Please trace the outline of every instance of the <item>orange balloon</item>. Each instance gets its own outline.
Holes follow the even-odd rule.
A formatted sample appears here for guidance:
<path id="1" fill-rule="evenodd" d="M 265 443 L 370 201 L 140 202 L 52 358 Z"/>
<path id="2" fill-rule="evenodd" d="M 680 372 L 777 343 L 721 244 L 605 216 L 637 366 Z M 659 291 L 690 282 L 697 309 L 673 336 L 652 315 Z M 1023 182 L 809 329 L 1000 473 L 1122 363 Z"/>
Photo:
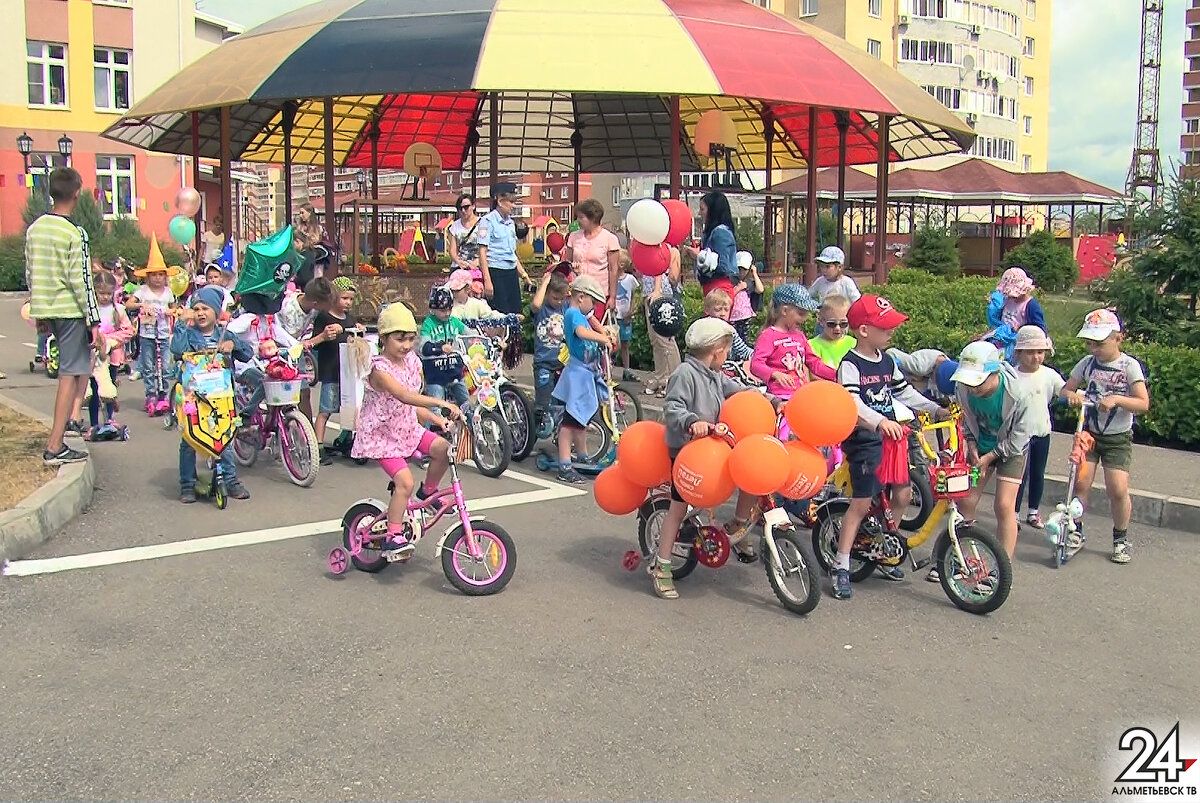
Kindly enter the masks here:
<path id="1" fill-rule="evenodd" d="M 649 489 L 667 482 L 671 479 L 671 463 L 666 442 L 666 429 L 663 423 L 655 421 L 638 421 L 621 433 L 617 454 L 619 462 L 625 475 L 631 481 Z"/>
<path id="2" fill-rule="evenodd" d="M 730 458 L 729 471 L 736 485 L 745 492 L 756 495 L 772 494 L 779 489 L 789 477 L 790 471 L 789 454 L 783 443 L 773 436 L 761 434 L 754 434 L 744 437 L 734 448 Z"/>
<path id="3" fill-rule="evenodd" d="M 673 468 L 673 482 L 680 496 L 692 506 L 705 508 L 714 507 L 724 502 L 733 494 L 735 487 L 729 471 L 729 462 L 732 449 L 724 440 L 714 437 L 706 437 L 689 442 L 677 455 Z"/>
<path id="4" fill-rule="evenodd" d="M 789 473 L 778 492 L 790 499 L 810 499 L 824 487 L 828 477 L 826 459 L 822 453 L 815 448 L 799 441 L 789 441 L 785 446 L 788 456 Z"/>
<path id="5" fill-rule="evenodd" d="M 857 410 L 853 397 L 843 386 L 834 382 L 817 380 L 798 388 L 784 407 L 785 417 L 791 432 L 800 441 L 815 447 L 834 446 L 845 440 L 855 429 L 858 417 Z"/>
<path id="6" fill-rule="evenodd" d="M 775 436 L 777 421 L 775 411 L 770 401 L 758 391 L 746 390 L 735 394 L 724 401 L 719 414 L 719 422 L 727 425 L 733 434 L 735 445 L 747 436 L 755 434 Z"/>
<path id="7" fill-rule="evenodd" d="M 604 511 L 613 515 L 626 515 L 637 510 L 646 498 L 646 488 L 631 481 L 624 473 L 617 462 L 597 475 L 593 488 L 593 492 L 598 506 Z"/>

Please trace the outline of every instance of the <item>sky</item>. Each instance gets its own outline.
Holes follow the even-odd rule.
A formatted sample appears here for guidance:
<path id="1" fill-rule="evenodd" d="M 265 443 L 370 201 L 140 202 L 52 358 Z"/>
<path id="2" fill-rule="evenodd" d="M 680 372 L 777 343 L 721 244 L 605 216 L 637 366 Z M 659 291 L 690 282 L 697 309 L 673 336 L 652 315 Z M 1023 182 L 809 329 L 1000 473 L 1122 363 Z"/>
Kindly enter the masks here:
<path id="1" fill-rule="evenodd" d="M 1136 123 L 1141 3 L 1136 0 L 1052 0 L 1052 60 L 1049 170 L 1065 170 L 1115 189 L 1123 189 L 1131 158 Z M 1165 0 L 1159 144 L 1165 174 L 1178 162 L 1181 121 L 1184 23 L 1186 0 Z M 306 4 L 311 0 L 199 0 L 198 5 L 209 13 L 249 27 Z"/>

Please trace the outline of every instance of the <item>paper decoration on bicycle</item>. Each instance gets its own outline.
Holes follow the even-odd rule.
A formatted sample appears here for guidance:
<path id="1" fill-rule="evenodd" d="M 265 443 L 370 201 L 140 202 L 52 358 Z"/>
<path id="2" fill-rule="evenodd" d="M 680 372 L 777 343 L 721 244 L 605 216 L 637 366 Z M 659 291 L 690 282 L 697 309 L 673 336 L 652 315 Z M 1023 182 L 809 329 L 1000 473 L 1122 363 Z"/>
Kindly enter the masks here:
<path id="1" fill-rule="evenodd" d="M 699 527 L 694 543 L 694 549 L 698 562 L 708 568 L 721 568 L 728 560 L 731 553 L 731 545 L 728 535 L 723 529 L 710 525 Z"/>
<path id="2" fill-rule="evenodd" d="M 181 381 L 182 393 L 178 401 L 177 415 L 183 440 L 199 454 L 218 459 L 234 437 L 237 425 L 232 375 L 220 355 L 212 352 L 188 352 L 181 357 Z"/>

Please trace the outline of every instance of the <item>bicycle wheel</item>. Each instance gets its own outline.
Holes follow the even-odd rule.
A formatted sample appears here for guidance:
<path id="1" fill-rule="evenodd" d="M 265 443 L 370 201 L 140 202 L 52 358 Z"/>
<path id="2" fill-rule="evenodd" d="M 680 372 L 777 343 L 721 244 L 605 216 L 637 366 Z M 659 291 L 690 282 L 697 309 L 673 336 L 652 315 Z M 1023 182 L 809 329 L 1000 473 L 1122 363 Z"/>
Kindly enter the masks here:
<path id="1" fill-rule="evenodd" d="M 471 596 L 479 596 L 495 594 L 502 590 L 512 578 L 516 567 L 516 554 L 515 545 L 510 535 L 500 526 L 485 520 L 472 522 L 472 532 L 482 556 L 477 559 L 472 557 L 469 550 L 467 533 L 460 529 L 442 546 L 441 557 L 443 571 L 448 581 L 462 593 Z"/>
<path id="2" fill-rule="evenodd" d="M 615 416 L 613 423 L 618 433 L 626 430 L 633 424 L 643 420 L 643 411 L 637 393 L 624 385 L 616 385 L 611 390 L 613 397 L 613 412 Z"/>
<path id="3" fill-rule="evenodd" d="M 381 505 L 368 501 L 355 504 L 344 514 L 341 525 L 343 546 L 349 555 L 354 566 L 361 571 L 372 573 L 380 572 L 388 563 L 380 552 L 378 539 L 370 539 L 370 528 L 386 514 L 386 509 Z"/>
<path id="4" fill-rule="evenodd" d="M 250 467 L 256 462 L 261 444 L 261 438 L 260 434 L 261 421 L 256 418 L 252 419 L 251 427 L 239 427 L 231 444 L 234 459 L 237 464 L 243 467 Z"/>
<path id="5" fill-rule="evenodd" d="M 472 459 L 480 473 L 484 476 L 491 478 L 499 477 L 507 470 L 512 453 L 512 433 L 507 423 L 495 410 L 484 410 L 473 416 L 467 415 L 468 426 L 472 440 Z"/>
<path id="6" fill-rule="evenodd" d="M 670 498 L 658 498 L 644 502 L 638 512 L 638 532 L 639 546 L 643 559 L 652 560 L 657 553 L 662 525 L 671 502 Z M 682 537 L 687 525 L 686 520 L 680 535 L 672 549 L 672 577 L 676 580 L 682 580 L 692 573 L 699 563 L 692 542 Z"/>
<path id="7" fill-rule="evenodd" d="M 900 522 L 901 529 L 915 532 L 925 524 L 936 505 L 936 500 L 930 485 L 928 473 L 921 467 L 910 468 L 909 475 L 912 495 L 912 499 Z"/>
<path id="8" fill-rule="evenodd" d="M 576 456 L 579 460 L 590 465 L 598 465 L 614 448 L 612 433 L 606 422 L 607 406 L 602 406 L 588 423 L 586 431 L 585 454 Z"/>
<path id="9" fill-rule="evenodd" d="M 798 533 L 791 529 L 780 530 L 772 529 L 771 537 L 779 556 L 779 564 L 774 560 L 765 542 L 760 545 L 760 553 L 764 556 L 769 583 L 781 604 L 790 612 L 803 615 L 815 610 L 820 600 L 819 576 L 816 564 Z"/>
<path id="10" fill-rule="evenodd" d="M 532 451 L 536 443 L 536 435 L 534 429 L 532 405 L 526 393 L 515 384 L 507 383 L 501 388 L 500 397 L 505 416 L 512 432 L 512 459 L 519 462 L 525 459 Z"/>
<path id="11" fill-rule="evenodd" d="M 285 468 L 292 482 L 301 487 L 310 487 L 314 482 L 319 470 L 319 460 L 317 459 L 316 436 L 311 424 L 305 416 L 295 409 L 290 409 L 282 415 L 280 434 L 281 454 Z"/>
<path id="12" fill-rule="evenodd" d="M 850 500 L 841 498 L 832 500 L 821 506 L 817 512 L 817 524 L 812 530 L 812 545 L 815 556 L 822 569 L 826 572 L 831 572 L 835 564 L 838 542 L 843 518 L 849 507 Z M 875 566 L 873 561 L 865 561 L 855 558 L 852 553 L 850 561 L 850 573 L 852 582 L 861 582 L 873 573 Z"/>
<path id="13" fill-rule="evenodd" d="M 948 530 L 940 536 L 934 550 L 934 561 L 939 573 L 940 584 L 949 599 L 960 609 L 973 614 L 987 614 L 1000 608 L 1009 596 L 1012 583 L 1012 568 L 1008 555 L 993 536 L 973 526 L 959 525 L 955 531 L 966 566 L 962 565 L 955 555 Z"/>

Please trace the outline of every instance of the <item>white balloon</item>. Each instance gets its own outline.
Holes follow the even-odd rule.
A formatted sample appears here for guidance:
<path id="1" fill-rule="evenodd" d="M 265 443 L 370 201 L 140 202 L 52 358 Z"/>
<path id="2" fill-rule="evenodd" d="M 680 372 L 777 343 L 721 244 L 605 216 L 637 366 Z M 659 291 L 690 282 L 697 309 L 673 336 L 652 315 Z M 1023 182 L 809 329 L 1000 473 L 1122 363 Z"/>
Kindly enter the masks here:
<path id="1" fill-rule="evenodd" d="M 632 205 L 627 214 L 625 220 L 630 237 L 635 240 L 649 246 L 655 246 L 661 244 L 665 240 L 670 228 L 670 216 L 664 205 L 655 199 L 641 199 Z"/>

